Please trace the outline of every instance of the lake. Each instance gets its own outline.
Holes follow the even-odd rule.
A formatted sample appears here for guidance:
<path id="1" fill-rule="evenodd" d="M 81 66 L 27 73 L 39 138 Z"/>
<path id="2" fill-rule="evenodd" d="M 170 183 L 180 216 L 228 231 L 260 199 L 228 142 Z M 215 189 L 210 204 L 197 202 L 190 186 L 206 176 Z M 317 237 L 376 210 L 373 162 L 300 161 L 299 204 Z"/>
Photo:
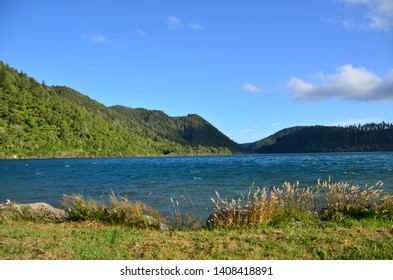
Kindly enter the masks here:
<path id="1" fill-rule="evenodd" d="M 212 211 L 214 206 L 209 198 L 216 198 L 215 191 L 218 191 L 223 198 L 235 198 L 242 194 L 246 194 L 252 184 L 259 187 L 270 186 L 280 186 L 286 181 L 293 183 L 299 182 L 300 186 L 315 185 L 318 179 L 326 180 L 330 177 L 332 181 L 344 181 L 364 187 L 373 185 L 380 180 L 384 182 L 383 189 L 393 192 L 393 152 L 378 152 L 374 153 L 331 153 L 309 154 L 251 155 L 175 157 L 96 158 L 74 159 L 0 160 L 0 203 L 8 199 L 22 203 L 35 202 L 46 202 L 59 208 L 64 194 L 80 194 L 107 201 L 112 190 L 116 195 L 128 197 L 130 201 L 139 200 L 166 214 L 174 213 L 170 198 L 179 201 L 181 211 L 206 218 Z"/>

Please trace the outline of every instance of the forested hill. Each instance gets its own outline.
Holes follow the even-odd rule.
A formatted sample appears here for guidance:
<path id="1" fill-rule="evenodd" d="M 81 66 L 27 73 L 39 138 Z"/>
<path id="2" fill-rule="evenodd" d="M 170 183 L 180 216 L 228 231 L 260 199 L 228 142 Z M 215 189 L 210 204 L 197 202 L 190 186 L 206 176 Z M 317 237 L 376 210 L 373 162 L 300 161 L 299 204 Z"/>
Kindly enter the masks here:
<path id="1" fill-rule="evenodd" d="M 277 139 L 279 138 L 293 133 L 304 128 L 304 126 L 295 126 L 297 127 L 292 127 L 283 129 L 270 136 L 256 142 L 243 144 L 244 147 L 251 150 L 257 150 L 262 147 L 274 145 L 275 144 Z"/>
<path id="2" fill-rule="evenodd" d="M 159 133 L 155 128 L 137 120 L 132 119 L 122 113 L 107 107 L 76 91 L 67 87 L 48 86 L 43 83 L 38 83 L 35 79 L 0 62 L 0 158 L 41 157 L 74 157 L 97 156 L 120 156 L 182 154 L 206 154 L 229 153 L 231 148 L 225 145 L 212 147 L 208 147 L 197 141 L 177 141 Z"/>
<path id="3" fill-rule="evenodd" d="M 269 137 L 251 144 L 247 144 L 247 147 L 258 153 L 291 153 L 314 152 L 343 152 L 376 151 L 393 151 L 393 124 L 383 122 L 379 124 L 372 123 L 358 126 L 354 125 L 345 127 L 335 126 L 303 126 L 295 127 L 283 130 Z"/>
<path id="4" fill-rule="evenodd" d="M 196 146 L 200 145 L 204 146 L 219 147 L 227 147 L 233 152 L 239 152 L 244 150 L 243 147 L 230 139 L 207 121 L 198 115 L 192 114 L 182 117 L 171 117 L 161 111 L 155 110 L 148 110 L 140 108 L 134 109 L 118 105 L 110 108 L 126 116 L 131 120 L 145 125 L 155 131 L 159 135 L 164 138 L 172 141 L 188 145 Z"/>

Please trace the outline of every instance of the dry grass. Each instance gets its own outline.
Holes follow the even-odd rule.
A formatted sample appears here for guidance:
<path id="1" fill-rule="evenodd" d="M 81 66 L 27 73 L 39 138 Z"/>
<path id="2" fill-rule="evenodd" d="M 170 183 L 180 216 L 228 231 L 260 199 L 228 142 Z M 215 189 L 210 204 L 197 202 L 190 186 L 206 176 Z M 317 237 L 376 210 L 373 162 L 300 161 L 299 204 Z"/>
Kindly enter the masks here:
<path id="1" fill-rule="evenodd" d="M 376 189 L 382 186 L 383 182 L 379 182 L 374 186 L 363 189 L 345 182 L 336 182 L 326 181 L 322 183 L 318 180 L 317 185 L 303 188 L 299 186 L 299 183 L 293 184 L 285 182 L 281 188 L 274 187 L 270 188 L 266 187 L 262 188 L 251 187 L 247 195 L 242 195 L 238 200 L 233 199 L 229 201 L 221 198 L 218 192 L 216 192 L 217 198 L 212 200 L 215 205 L 215 209 L 212 224 L 225 227 L 244 226 L 256 226 L 262 224 L 267 224 L 287 219 L 319 218 L 323 220 L 340 221 L 346 218 L 359 218 L 377 216 L 381 218 L 393 219 L 393 195 L 385 192 L 381 189 Z"/>
<path id="2" fill-rule="evenodd" d="M 390 199 L 392 203 L 392 196 L 388 194 L 384 193 L 382 189 L 375 189 L 374 185 L 363 190 L 358 186 L 352 186 L 348 183 L 337 182 L 333 184 L 329 182 L 324 182 L 322 185 L 319 181 L 317 187 L 321 189 L 322 197 L 326 204 L 323 215 L 328 219 L 339 220 L 343 219 L 345 216 L 360 217 L 371 214 L 375 214 L 379 212 L 381 206 L 380 204 L 383 198 L 387 203 Z M 383 183 L 381 181 L 376 184 L 376 187 L 380 187 Z"/>
<path id="3" fill-rule="evenodd" d="M 232 226 L 242 224 L 251 226 L 263 223 L 269 223 L 277 211 L 278 197 L 274 191 L 268 196 L 268 188 L 257 188 L 251 187 L 246 197 L 242 195 L 238 200 L 233 199 L 229 201 L 221 198 L 218 192 L 216 191 L 217 199 L 210 198 L 215 205 L 214 217 L 216 222 L 220 225 Z"/>
<path id="4" fill-rule="evenodd" d="M 156 210 L 139 201 L 132 202 L 126 197 L 122 197 L 118 198 L 113 192 L 110 196 L 110 205 L 106 204 L 100 201 L 94 200 L 90 198 L 85 199 L 82 195 L 78 195 L 64 196 L 63 205 L 64 208 L 68 209 L 69 215 L 69 219 L 72 221 L 97 221 L 112 225 L 119 225 L 140 228 L 145 228 L 150 227 L 159 229 L 162 218 L 159 212 Z"/>

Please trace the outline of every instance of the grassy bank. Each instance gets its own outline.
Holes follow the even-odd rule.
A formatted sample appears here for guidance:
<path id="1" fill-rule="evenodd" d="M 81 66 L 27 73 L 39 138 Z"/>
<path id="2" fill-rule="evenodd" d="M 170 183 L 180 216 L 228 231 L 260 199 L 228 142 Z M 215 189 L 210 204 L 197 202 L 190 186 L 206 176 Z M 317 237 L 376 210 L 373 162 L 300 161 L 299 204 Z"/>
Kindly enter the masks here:
<path id="1" fill-rule="evenodd" d="M 280 188 L 250 188 L 249 193 L 232 200 L 222 199 L 217 192 L 217 198 L 212 199 L 216 206 L 207 226 L 201 224 L 197 225 L 193 218 L 180 213 L 175 202 L 173 220 L 165 220 L 159 212 L 140 202 L 132 202 L 125 198 L 119 198 L 112 194 L 110 205 L 78 195 L 65 196 L 64 207 L 68 211 L 67 218 L 60 221 L 50 221 L 45 218 L 36 218 L 19 211 L 14 212 L 4 207 L 11 215 L 2 215 L 0 221 L 0 259 L 368 259 L 393 259 L 393 196 L 379 188 L 383 183 L 378 183 L 376 187 L 362 188 L 344 183 L 318 182 L 316 186 L 304 188 L 286 183 Z"/>
<path id="2" fill-rule="evenodd" d="M 0 226 L 0 259 L 161 259 L 318 259 L 393 259 L 393 232 L 392 223 L 367 219 L 365 220 L 347 220 L 341 223 L 313 221 L 295 221 L 274 226 L 248 227 L 229 229 L 218 228 L 211 230 L 204 229 L 192 230 L 179 230 L 163 232 L 151 229 L 140 229 L 118 226 L 112 226 L 94 222 L 79 222 L 49 223 L 25 221 L 10 221 Z"/>

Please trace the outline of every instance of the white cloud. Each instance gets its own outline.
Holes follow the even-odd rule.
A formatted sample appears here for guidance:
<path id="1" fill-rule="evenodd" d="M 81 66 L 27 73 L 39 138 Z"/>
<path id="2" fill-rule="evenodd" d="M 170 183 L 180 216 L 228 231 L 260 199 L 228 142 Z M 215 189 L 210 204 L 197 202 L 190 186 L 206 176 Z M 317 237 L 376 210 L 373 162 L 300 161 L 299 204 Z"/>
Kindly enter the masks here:
<path id="1" fill-rule="evenodd" d="M 314 90 L 315 86 L 300 79 L 296 77 L 292 77 L 287 83 L 287 88 L 292 89 L 296 92 L 301 93 L 305 93 Z"/>
<path id="2" fill-rule="evenodd" d="M 165 19 L 165 21 L 169 29 L 174 29 L 181 25 L 181 20 L 178 18 L 174 16 L 170 16 Z"/>
<path id="3" fill-rule="evenodd" d="M 310 80 L 317 80 L 315 81 L 305 81 L 297 77 L 293 77 L 287 82 L 286 87 L 292 95 L 299 99 L 306 101 L 317 101 L 328 98 L 337 98 L 346 100 L 369 101 L 393 100 L 393 70 L 385 78 L 381 78 L 363 67 L 354 67 L 349 64 L 336 68 L 336 73 L 332 74 L 328 74 L 320 73 Z"/>
<path id="4" fill-rule="evenodd" d="M 328 21 L 334 23 L 338 23 L 342 24 L 345 28 L 366 28 L 376 30 L 382 30 L 386 31 L 390 30 L 393 26 L 393 0 L 341 0 L 341 1 L 354 6 L 356 5 L 365 7 L 367 9 L 363 15 L 363 22 L 355 22 L 354 20 L 342 19 L 329 19 Z"/>
<path id="5" fill-rule="evenodd" d="M 253 93 L 259 93 L 263 91 L 263 89 L 254 85 L 250 84 L 251 83 L 246 83 L 242 88 L 243 91 L 245 91 Z"/>

